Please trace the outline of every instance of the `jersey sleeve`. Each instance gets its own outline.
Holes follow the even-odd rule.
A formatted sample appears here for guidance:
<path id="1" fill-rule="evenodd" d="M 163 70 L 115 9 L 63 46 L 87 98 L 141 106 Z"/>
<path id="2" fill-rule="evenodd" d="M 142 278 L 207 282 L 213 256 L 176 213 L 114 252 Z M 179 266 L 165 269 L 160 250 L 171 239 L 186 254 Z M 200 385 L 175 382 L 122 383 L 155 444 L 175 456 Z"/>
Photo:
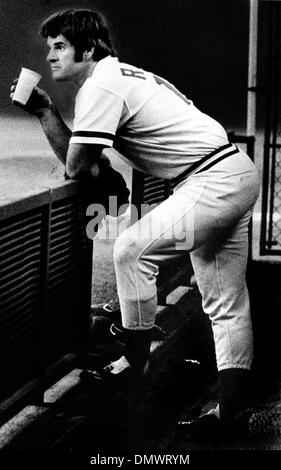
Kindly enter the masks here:
<path id="1" fill-rule="evenodd" d="M 81 88 L 76 98 L 75 111 L 72 134 L 69 144 L 76 143 L 97 144 L 112 147 L 116 132 L 122 115 L 123 105 L 123 99 L 119 96 L 103 88 L 86 86 Z"/>

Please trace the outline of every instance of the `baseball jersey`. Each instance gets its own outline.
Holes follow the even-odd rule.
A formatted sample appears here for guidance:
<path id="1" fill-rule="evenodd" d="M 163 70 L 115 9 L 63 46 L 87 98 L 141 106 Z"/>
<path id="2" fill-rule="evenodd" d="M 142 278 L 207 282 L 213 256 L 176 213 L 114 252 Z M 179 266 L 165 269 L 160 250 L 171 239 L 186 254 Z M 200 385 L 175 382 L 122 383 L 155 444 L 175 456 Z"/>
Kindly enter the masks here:
<path id="1" fill-rule="evenodd" d="M 114 146 L 132 166 L 148 174 L 162 178 L 169 179 L 175 178 L 209 153 L 228 142 L 227 134 L 221 125 L 211 117 L 203 113 L 171 84 L 167 81 L 144 70 L 125 63 L 119 62 L 118 58 L 108 56 L 98 62 L 91 77 L 86 80 L 78 92 L 76 98 L 72 135 L 69 143 L 99 144 L 109 147 Z"/>

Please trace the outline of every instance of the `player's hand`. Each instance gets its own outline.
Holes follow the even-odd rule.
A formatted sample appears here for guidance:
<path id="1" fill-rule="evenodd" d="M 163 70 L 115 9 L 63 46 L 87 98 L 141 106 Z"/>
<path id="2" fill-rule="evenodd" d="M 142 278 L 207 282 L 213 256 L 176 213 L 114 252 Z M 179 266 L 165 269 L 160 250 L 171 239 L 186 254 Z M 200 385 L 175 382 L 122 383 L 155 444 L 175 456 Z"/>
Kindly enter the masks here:
<path id="1" fill-rule="evenodd" d="M 37 87 L 35 87 L 29 99 L 25 105 L 22 104 L 16 101 L 13 101 L 14 104 L 21 108 L 25 111 L 39 118 L 41 118 L 48 109 L 52 106 L 52 102 L 48 94 L 43 90 Z M 15 79 L 10 89 L 10 98 L 13 100 L 13 97 L 16 86 L 18 79 Z"/>

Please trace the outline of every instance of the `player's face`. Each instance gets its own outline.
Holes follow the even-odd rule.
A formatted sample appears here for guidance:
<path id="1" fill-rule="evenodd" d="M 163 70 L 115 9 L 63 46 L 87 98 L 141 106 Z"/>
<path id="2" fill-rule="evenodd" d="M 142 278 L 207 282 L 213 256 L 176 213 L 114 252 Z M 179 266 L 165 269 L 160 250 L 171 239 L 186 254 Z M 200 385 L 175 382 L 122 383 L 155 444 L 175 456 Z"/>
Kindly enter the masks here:
<path id="1" fill-rule="evenodd" d="M 49 62 L 52 72 L 52 76 L 53 80 L 58 81 L 75 81 L 79 80 L 83 67 L 81 62 L 75 62 L 75 49 L 63 35 L 60 35 L 55 38 L 48 37 L 47 44 L 50 48 L 49 52 L 47 56 L 47 61 Z"/>

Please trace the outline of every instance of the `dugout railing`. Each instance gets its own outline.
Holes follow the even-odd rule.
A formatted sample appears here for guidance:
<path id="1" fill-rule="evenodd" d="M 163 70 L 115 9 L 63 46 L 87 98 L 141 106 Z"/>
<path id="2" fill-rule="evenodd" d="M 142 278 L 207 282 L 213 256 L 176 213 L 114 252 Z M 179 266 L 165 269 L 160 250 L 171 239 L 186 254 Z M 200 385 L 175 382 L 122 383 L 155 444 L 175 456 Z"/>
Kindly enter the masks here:
<path id="1" fill-rule="evenodd" d="M 85 237 L 85 207 L 80 200 L 75 182 L 61 182 L 57 187 L 40 191 L 20 199 L 1 199 L 0 210 L 0 372 L 1 379 L 0 394 L 0 422 L 4 422 L 18 410 L 29 404 L 39 404 L 44 402 L 44 390 L 81 362 L 88 337 L 91 300 L 92 262 L 92 242 Z"/>

